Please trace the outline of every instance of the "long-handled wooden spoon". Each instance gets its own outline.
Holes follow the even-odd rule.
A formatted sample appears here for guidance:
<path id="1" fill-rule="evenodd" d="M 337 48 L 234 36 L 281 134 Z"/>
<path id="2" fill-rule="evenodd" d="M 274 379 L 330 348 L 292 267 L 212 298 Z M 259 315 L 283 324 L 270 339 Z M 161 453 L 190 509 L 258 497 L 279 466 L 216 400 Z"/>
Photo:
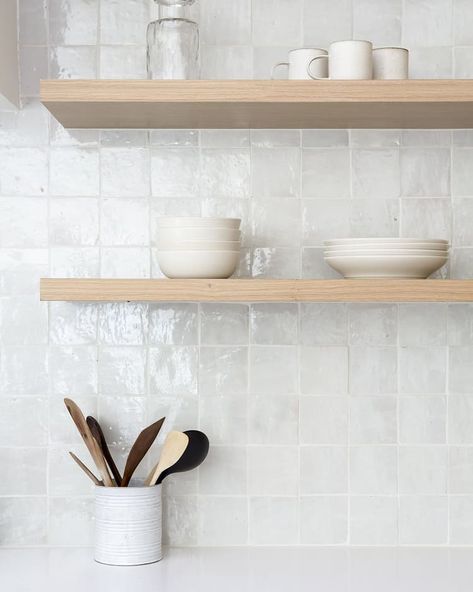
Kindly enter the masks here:
<path id="1" fill-rule="evenodd" d="M 69 398 L 65 398 L 64 401 L 67 408 L 77 428 L 93 459 L 105 485 L 110 487 L 114 485 L 110 476 L 109 472 L 99 445 L 93 436 L 82 412 L 76 403 Z"/>
<path id="2" fill-rule="evenodd" d="M 172 431 L 167 436 L 164 443 L 159 461 L 151 471 L 148 476 L 145 482 L 145 485 L 154 485 L 162 473 L 177 462 L 184 452 L 189 443 L 189 437 L 182 432 Z"/>
<path id="3" fill-rule="evenodd" d="M 98 479 L 88 468 L 75 454 L 70 451 L 69 454 L 78 465 L 95 484 L 95 485 L 102 486 L 104 485 L 103 482 Z"/>
<path id="4" fill-rule="evenodd" d="M 161 473 L 156 482 L 157 484 L 161 484 L 164 479 L 169 475 L 176 473 L 184 472 L 192 470 L 198 467 L 206 458 L 209 450 L 209 441 L 207 436 L 202 432 L 195 430 L 191 430 L 184 432 L 189 437 L 189 442 L 185 450 L 177 462 Z"/>
<path id="5" fill-rule="evenodd" d="M 87 424 L 94 438 L 95 438 L 99 445 L 106 462 L 111 471 L 117 486 L 121 485 L 122 478 L 118 469 L 114 461 L 107 444 L 103 432 L 99 423 L 94 417 L 88 416 L 86 419 Z"/>
<path id="6" fill-rule="evenodd" d="M 124 487 L 128 486 L 130 480 L 136 469 L 155 440 L 165 420 L 164 417 L 146 428 L 140 433 L 132 447 L 128 456 L 125 467 L 123 477 L 121 481 L 121 486 Z"/>

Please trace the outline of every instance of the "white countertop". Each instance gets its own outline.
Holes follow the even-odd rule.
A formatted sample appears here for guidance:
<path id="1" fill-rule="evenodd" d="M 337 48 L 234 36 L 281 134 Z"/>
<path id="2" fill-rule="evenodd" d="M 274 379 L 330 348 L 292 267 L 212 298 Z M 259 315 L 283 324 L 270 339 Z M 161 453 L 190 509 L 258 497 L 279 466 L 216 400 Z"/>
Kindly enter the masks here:
<path id="1" fill-rule="evenodd" d="M 473 588 L 473 549 L 397 548 L 357 549 L 339 548 L 230 548 L 168 549 L 161 563 L 139 567 L 109 567 L 93 562 L 91 549 L 45 549 L 6 549 L 0 551 L 0 590 L 7 592 L 149 592 L 306 592 L 471 592 Z"/>

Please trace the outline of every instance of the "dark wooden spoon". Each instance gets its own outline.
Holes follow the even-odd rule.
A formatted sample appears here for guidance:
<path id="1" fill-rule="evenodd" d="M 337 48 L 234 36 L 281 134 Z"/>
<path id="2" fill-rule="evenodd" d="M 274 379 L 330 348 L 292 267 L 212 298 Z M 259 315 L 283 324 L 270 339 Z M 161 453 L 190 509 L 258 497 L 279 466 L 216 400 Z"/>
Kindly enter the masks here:
<path id="1" fill-rule="evenodd" d="M 162 472 L 156 482 L 156 484 L 161 484 L 164 479 L 171 474 L 189 471 L 198 467 L 206 458 L 209 450 L 209 441 L 207 436 L 202 432 L 195 430 L 191 430 L 183 432 L 189 437 L 189 442 L 185 450 L 182 455 L 176 463 Z"/>
<path id="2" fill-rule="evenodd" d="M 117 486 L 121 485 L 122 478 L 118 469 L 114 461 L 109 449 L 102 429 L 98 421 L 92 416 L 88 416 L 86 420 L 90 430 L 92 434 L 98 443 L 102 451 L 104 457 L 111 471 Z"/>
<path id="3" fill-rule="evenodd" d="M 131 449 L 127 459 L 122 481 L 120 486 L 124 487 L 128 486 L 130 480 L 136 469 L 141 462 L 158 435 L 161 428 L 165 420 L 164 417 L 143 430 L 137 438 Z"/>

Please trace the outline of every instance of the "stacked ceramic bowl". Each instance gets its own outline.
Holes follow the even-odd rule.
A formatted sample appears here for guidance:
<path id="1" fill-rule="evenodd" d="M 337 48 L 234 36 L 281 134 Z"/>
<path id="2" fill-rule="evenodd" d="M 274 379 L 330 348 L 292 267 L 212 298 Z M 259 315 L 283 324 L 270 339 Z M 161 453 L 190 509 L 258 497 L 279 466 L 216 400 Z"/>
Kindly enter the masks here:
<path id="1" fill-rule="evenodd" d="M 399 238 L 349 238 L 347 239 L 336 239 L 325 241 L 324 257 L 327 264 L 347 278 L 387 278 L 410 279 L 425 279 L 444 265 L 448 259 L 449 244 L 447 240 L 439 239 Z"/>
<path id="2" fill-rule="evenodd" d="M 162 273 L 169 278 L 227 278 L 234 274 L 239 262 L 241 241 L 240 219 L 228 218 L 180 217 L 165 217 L 158 220 L 158 260 Z"/>

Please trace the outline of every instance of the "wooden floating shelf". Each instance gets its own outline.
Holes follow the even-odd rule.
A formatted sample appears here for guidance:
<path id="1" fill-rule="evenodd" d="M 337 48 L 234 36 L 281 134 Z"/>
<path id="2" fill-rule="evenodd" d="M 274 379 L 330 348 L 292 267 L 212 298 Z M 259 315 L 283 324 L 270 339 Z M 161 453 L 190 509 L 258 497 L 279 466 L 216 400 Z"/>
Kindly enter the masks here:
<path id="1" fill-rule="evenodd" d="M 41 82 L 41 98 L 43 103 L 65 128 L 137 129 L 170 128 L 420 128 L 473 128 L 473 80 L 452 80 L 357 81 L 219 80 L 186 81 L 112 80 L 46 80 Z"/>
<path id="2" fill-rule="evenodd" d="M 314 280 L 246 279 L 211 280 L 191 279 L 178 280 L 160 279 L 41 279 L 40 294 L 43 301 L 125 302 L 129 301 L 160 302 L 194 301 L 203 302 L 473 302 L 473 280 Z"/>

